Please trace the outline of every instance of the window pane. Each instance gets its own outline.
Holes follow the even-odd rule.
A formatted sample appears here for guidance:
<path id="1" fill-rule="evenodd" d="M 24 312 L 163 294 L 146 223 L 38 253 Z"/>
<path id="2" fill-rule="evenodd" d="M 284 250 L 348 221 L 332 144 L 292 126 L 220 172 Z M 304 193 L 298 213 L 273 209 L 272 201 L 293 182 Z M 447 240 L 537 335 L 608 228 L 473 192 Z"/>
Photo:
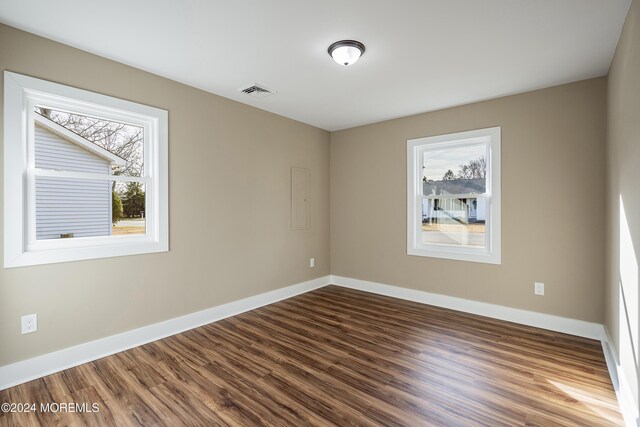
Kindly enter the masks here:
<path id="1" fill-rule="evenodd" d="M 114 187 L 113 198 L 113 218 L 112 235 L 122 235 L 145 234 L 146 230 L 146 214 L 145 210 L 146 194 L 146 188 L 144 184 L 132 182 L 117 182 Z M 122 211 L 117 207 L 120 203 L 122 207 Z"/>
<path id="2" fill-rule="evenodd" d="M 467 194 L 482 194 L 486 192 L 486 159 L 487 145 L 482 143 L 467 146 L 443 149 L 425 150 L 423 157 L 423 177 L 422 182 L 424 195 Z"/>
<path id="3" fill-rule="evenodd" d="M 125 124 L 104 119 L 37 106 L 35 110 L 35 167 L 40 168 L 129 176 L 142 176 L 144 155 L 144 133 L 142 127 Z"/>
<path id="4" fill-rule="evenodd" d="M 481 248 L 486 246 L 485 224 L 486 206 L 486 199 L 482 197 L 476 198 L 422 198 L 422 243 L 473 247 Z"/>
<path id="5" fill-rule="evenodd" d="M 133 234 L 145 234 L 146 228 L 144 215 L 145 193 L 143 184 L 108 181 L 44 177 L 36 177 L 36 240 L 43 240 Z"/>

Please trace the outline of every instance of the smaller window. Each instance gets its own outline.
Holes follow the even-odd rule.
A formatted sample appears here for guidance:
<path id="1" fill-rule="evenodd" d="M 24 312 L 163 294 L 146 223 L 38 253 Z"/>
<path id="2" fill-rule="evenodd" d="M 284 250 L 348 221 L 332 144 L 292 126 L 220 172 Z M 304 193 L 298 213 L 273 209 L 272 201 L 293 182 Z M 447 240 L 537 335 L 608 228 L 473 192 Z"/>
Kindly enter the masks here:
<path id="1" fill-rule="evenodd" d="M 168 251 L 167 111 L 5 71 L 4 153 L 5 252 L 4 267 L 11 267 Z"/>
<path id="2" fill-rule="evenodd" d="M 412 255 L 501 264 L 500 219 L 500 127 L 490 128 L 439 136 L 407 140 L 407 254 Z"/>

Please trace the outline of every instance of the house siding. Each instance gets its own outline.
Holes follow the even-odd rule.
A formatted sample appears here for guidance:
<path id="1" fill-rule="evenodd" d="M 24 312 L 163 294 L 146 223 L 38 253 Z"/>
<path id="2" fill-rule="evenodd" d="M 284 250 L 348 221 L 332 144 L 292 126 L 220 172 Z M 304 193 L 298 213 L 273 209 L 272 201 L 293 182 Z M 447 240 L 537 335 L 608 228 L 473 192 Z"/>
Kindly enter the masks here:
<path id="1" fill-rule="evenodd" d="M 111 234 L 111 183 L 107 181 L 66 179 L 46 177 L 37 177 L 36 182 L 36 238 L 39 240 L 60 238 L 62 234 L 72 233 L 74 237 L 104 236 Z M 40 168 L 106 174 L 110 174 L 110 162 L 64 139 L 36 124 L 35 131 L 35 167 Z"/>

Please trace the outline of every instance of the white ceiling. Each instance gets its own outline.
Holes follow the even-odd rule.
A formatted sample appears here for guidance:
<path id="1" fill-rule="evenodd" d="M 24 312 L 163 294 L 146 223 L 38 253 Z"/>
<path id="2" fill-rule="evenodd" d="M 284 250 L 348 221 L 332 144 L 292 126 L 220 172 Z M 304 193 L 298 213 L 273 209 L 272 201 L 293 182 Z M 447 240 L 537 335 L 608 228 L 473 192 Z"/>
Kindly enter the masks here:
<path id="1" fill-rule="evenodd" d="M 0 22 L 245 103 L 331 131 L 593 77 L 606 75 L 631 0 L 317 0 L 182 0 L 113 0 L 93 3 L 85 0 L 1 0 Z M 326 52 L 331 43 L 348 37 L 365 43 L 367 50 L 359 62 L 347 68 L 335 64 Z M 256 82 L 279 92 L 259 100 L 238 92 L 238 88 Z"/>

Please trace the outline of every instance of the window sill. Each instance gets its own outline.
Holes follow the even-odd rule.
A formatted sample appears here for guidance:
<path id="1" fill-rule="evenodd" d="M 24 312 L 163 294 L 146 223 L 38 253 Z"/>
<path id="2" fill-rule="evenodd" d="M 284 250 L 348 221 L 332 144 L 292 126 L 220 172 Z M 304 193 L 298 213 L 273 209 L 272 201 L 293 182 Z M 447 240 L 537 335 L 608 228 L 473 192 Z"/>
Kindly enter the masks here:
<path id="1" fill-rule="evenodd" d="M 24 252 L 14 259 L 9 259 L 5 258 L 4 268 L 22 267 L 29 266 L 85 260 L 144 254 L 164 252 L 168 252 L 168 243 L 154 242 L 136 242 L 99 246 L 51 249 Z"/>
<path id="2" fill-rule="evenodd" d="M 417 256 L 451 260 L 466 261 L 490 264 L 501 265 L 501 259 L 500 254 L 482 252 L 471 249 L 467 250 L 455 249 L 448 250 L 443 248 L 425 249 L 427 248 L 407 248 L 407 254 L 411 256 Z"/>

